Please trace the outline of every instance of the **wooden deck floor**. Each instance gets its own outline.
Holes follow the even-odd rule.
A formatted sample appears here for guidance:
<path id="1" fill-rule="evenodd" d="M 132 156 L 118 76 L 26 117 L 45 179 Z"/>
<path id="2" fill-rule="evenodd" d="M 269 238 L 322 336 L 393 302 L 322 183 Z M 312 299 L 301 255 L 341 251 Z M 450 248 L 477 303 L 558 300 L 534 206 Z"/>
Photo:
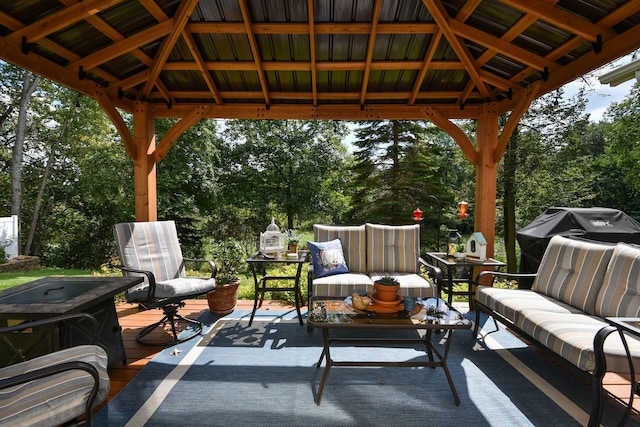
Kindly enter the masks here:
<path id="1" fill-rule="evenodd" d="M 137 306 L 125 303 L 116 303 L 119 321 L 121 327 L 127 360 L 127 363 L 110 369 L 111 387 L 107 402 L 114 396 L 130 381 L 135 377 L 138 373 L 163 347 L 141 345 L 135 340 L 135 336 L 141 328 L 162 318 L 162 311 L 156 310 L 140 311 Z M 605 380 L 607 393 L 606 398 L 613 399 L 619 403 L 628 401 L 630 387 L 628 379 L 616 374 L 607 374 Z M 196 300 L 188 300 L 185 307 L 180 310 L 180 314 L 187 317 L 198 318 L 203 311 L 208 310 L 207 299 L 198 299 Z M 277 302 L 265 301 L 261 309 L 281 309 L 294 308 Z M 634 399 L 633 419 L 640 422 L 640 399 Z M 237 305 L 237 309 L 251 309 L 254 301 L 240 300 Z"/>

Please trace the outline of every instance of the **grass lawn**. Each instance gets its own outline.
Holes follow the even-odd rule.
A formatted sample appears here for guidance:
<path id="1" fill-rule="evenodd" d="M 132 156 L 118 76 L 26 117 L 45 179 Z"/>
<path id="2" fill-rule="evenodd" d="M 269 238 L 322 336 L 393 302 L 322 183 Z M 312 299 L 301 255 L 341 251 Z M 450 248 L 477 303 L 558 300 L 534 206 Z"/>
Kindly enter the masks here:
<path id="1" fill-rule="evenodd" d="M 56 276 L 75 277 L 98 276 L 96 275 L 103 276 L 105 274 L 90 270 L 63 269 L 57 268 L 40 268 L 42 269 L 23 272 L 0 273 L 0 290 L 18 285 L 45 277 Z"/>

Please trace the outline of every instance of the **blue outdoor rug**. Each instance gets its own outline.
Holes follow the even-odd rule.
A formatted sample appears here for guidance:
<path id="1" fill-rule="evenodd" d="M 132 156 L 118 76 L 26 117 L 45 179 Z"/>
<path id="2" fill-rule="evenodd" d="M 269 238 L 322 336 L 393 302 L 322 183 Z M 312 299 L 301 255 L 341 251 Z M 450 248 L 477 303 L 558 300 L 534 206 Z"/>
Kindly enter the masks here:
<path id="1" fill-rule="evenodd" d="M 587 424 L 591 398 L 590 377 L 560 361 L 542 355 L 502 328 L 477 342 L 467 330 L 455 331 L 447 364 L 462 403 L 456 407 L 443 370 L 439 368 L 366 368 L 332 367 L 320 405 L 313 403 L 324 368 L 314 367 L 322 351 L 322 331 L 307 332 L 306 326 L 300 326 L 294 312 L 261 311 L 257 314 L 252 326 L 248 326 L 249 312 L 237 310 L 222 319 L 206 311 L 200 319 L 206 324 L 204 336 L 165 350 L 157 356 L 116 396 L 95 417 L 95 426 L 382 426 L 390 425 L 413 426 L 473 425 L 510 426 L 578 426 Z M 360 347 L 332 347 L 333 360 L 418 360 L 427 358 L 421 348 Z M 619 422 L 622 412 L 605 401 L 603 425 L 612 426 Z M 495 328 L 490 320 L 485 326 L 490 332 Z M 417 335 L 416 331 L 394 331 L 400 333 Z M 434 342 L 443 339 L 443 335 L 434 335 Z"/>

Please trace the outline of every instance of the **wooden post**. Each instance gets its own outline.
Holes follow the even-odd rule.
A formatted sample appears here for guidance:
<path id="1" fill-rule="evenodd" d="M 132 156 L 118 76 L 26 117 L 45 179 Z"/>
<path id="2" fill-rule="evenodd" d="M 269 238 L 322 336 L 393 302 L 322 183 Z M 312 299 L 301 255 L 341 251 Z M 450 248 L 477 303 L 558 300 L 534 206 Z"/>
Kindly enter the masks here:
<path id="1" fill-rule="evenodd" d="M 498 160 L 495 159 L 494 154 L 498 144 L 499 116 L 496 103 L 488 103 L 483 105 L 477 124 L 477 146 L 478 160 L 476 164 L 476 190 L 474 220 L 474 228 L 483 234 L 488 243 L 487 252 L 488 257 L 494 257 L 496 199 Z"/>
<path id="2" fill-rule="evenodd" d="M 134 163 L 135 199 L 135 212 L 137 221 L 157 221 L 157 210 L 156 165 L 153 156 L 156 147 L 155 126 L 153 111 L 153 107 L 146 103 L 142 102 L 136 102 L 134 106 L 133 116 L 134 120 L 134 139 L 136 150 L 136 158 Z"/>

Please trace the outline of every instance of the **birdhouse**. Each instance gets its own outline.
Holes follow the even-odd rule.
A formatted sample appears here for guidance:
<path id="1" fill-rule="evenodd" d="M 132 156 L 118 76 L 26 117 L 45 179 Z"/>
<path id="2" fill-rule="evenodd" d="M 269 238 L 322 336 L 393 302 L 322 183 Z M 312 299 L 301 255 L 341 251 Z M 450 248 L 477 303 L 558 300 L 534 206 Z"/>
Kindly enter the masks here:
<path id="1" fill-rule="evenodd" d="M 474 232 L 467 241 L 467 258 L 472 260 L 483 261 L 487 259 L 486 253 L 487 247 L 487 242 L 485 238 L 481 232 Z"/>
<path id="2" fill-rule="evenodd" d="M 285 237 L 283 233 L 281 233 L 279 227 L 275 224 L 273 216 L 271 222 L 264 233 L 260 233 L 260 251 L 264 254 L 272 254 L 276 253 L 278 254 L 284 252 L 285 248 Z"/>

